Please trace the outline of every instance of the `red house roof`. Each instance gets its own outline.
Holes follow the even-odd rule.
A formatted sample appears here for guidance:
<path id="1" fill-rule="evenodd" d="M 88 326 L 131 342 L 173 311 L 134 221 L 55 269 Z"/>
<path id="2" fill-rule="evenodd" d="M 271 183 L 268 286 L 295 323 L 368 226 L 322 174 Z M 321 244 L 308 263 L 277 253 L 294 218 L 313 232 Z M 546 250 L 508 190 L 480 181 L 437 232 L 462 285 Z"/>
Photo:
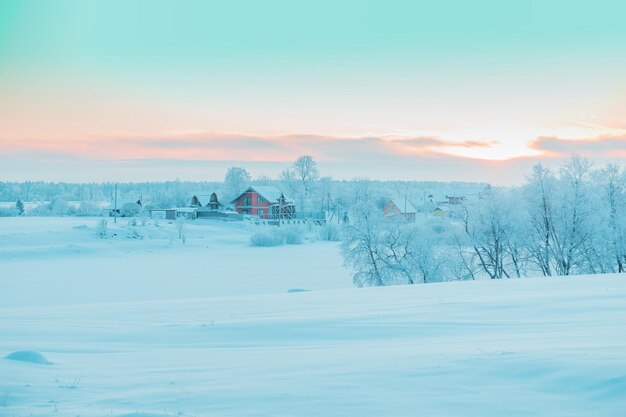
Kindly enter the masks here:
<path id="1" fill-rule="evenodd" d="M 254 192 L 258 194 L 266 200 L 271 203 L 276 203 L 280 200 L 281 196 L 284 198 L 283 194 L 277 187 L 271 186 L 250 186 L 243 192 L 233 199 L 231 203 L 235 202 L 246 193 Z"/>

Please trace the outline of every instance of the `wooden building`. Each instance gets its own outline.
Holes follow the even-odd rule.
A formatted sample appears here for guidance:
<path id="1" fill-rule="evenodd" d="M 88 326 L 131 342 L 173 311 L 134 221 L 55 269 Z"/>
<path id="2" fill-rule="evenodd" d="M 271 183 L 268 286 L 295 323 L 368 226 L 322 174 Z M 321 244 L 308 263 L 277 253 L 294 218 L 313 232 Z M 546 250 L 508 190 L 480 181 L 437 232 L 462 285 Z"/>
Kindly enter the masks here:
<path id="1" fill-rule="evenodd" d="M 273 186 L 251 186 L 233 200 L 232 203 L 237 213 L 245 215 L 253 215 L 263 219 L 291 219 L 295 217 L 295 205 L 285 197 L 279 189 Z"/>

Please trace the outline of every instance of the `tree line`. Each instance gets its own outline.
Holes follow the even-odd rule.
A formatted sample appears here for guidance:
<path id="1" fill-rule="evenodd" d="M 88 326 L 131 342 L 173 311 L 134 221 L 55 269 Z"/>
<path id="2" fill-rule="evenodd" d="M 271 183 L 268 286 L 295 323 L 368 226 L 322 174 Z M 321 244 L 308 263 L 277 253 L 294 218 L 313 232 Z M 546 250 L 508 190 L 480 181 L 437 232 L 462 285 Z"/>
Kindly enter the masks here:
<path id="1" fill-rule="evenodd" d="M 486 187 L 474 198 L 468 199 L 458 206 L 454 216 L 440 219 L 432 216 L 418 217 L 417 223 L 407 223 L 398 218 L 385 218 L 373 202 L 367 189 L 360 192 L 362 200 L 354 212 L 351 224 L 345 227 L 342 251 L 346 264 L 354 270 L 354 283 L 358 286 L 373 286 L 484 278 L 497 279 L 542 275 L 547 276 L 624 272 L 626 268 L 626 171 L 617 164 L 595 169 L 587 159 L 575 156 L 555 170 L 540 165 L 535 166 L 521 187 Z"/>
<path id="2" fill-rule="evenodd" d="M 227 205 L 250 185 L 273 185 L 280 189 L 288 198 L 294 201 L 300 211 L 351 210 L 354 205 L 351 191 L 362 179 L 338 180 L 322 175 L 314 158 L 303 154 L 291 163 L 275 177 L 261 176 L 253 177 L 245 167 L 235 166 L 228 169 L 221 181 L 179 181 L 117 183 L 118 203 L 142 200 L 145 208 L 166 208 L 187 206 L 192 194 L 198 192 L 217 192 L 220 202 Z M 18 182 L 0 182 L 0 216 L 31 215 L 35 216 L 74 215 L 102 215 L 102 207 L 114 201 L 116 182 L 98 183 L 56 183 L 40 181 Z M 400 194 L 415 205 L 421 205 L 426 195 L 434 193 L 475 192 L 485 185 L 480 184 L 457 182 L 417 181 L 369 181 L 370 187 L 377 195 L 377 204 L 382 207 L 388 199 Z M 18 210 L 18 199 L 21 204 Z"/>

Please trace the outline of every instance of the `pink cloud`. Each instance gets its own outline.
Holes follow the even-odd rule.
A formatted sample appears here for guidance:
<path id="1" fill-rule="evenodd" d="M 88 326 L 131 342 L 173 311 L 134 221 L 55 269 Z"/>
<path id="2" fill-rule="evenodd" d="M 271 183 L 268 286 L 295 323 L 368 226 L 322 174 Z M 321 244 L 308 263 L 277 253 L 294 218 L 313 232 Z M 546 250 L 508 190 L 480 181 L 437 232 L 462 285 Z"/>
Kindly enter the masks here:
<path id="1" fill-rule="evenodd" d="M 555 157 L 562 157 L 567 156 L 573 153 L 588 157 L 626 157 L 626 135 L 620 136 L 607 136 L 609 135 L 589 138 L 571 139 L 564 139 L 556 137 L 540 137 L 531 142 L 530 146 L 539 151 L 546 156 Z"/>
<path id="2" fill-rule="evenodd" d="M 158 158 L 200 160 L 289 161 L 302 154 L 311 154 L 320 160 L 337 160 L 348 158 L 370 157 L 382 154 L 404 156 L 422 156 L 442 154 L 442 150 L 452 147 L 461 148 L 487 148 L 498 142 L 474 141 L 470 140 L 461 142 L 447 141 L 434 137 L 394 138 L 380 137 L 342 137 L 318 135 L 294 135 L 272 136 L 206 133 L 208 134 L 185 134 L 154 137 L 104 137 L 83 139 L 14 141 L 8 140 L 0 140 L 0 153 L 16 152 L 21 150 L 42 151 L 80 156 L 95 159 L 153 159 Z"/>

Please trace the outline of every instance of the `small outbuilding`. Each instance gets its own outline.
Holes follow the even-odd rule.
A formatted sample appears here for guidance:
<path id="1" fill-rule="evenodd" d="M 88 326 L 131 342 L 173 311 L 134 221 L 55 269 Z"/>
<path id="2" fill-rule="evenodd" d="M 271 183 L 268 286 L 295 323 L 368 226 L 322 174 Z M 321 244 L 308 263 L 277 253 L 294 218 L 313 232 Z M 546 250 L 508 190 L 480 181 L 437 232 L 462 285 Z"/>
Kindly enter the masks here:
<path id="1" fill-rule="evenodd" d="M 155 219 L 168 220 L 175 220 L 176 218 L 176 209 L 152 209 L 151 211 L 150 209 L 151 218 Z"/>
<path id="2" fill-rule="evenodd" d="M 213 210 L 219 210 L 222 205 L 218 200 L 217 194 L 214 192 L 198 192 L 192 194 L 190 203 L 190 207 L 205 208 Z"/>
<path id="3" fill-rule="evenodd" d="M 219 213 L 223 206 L 219 201 L 216 193 L 214 192 L 210 193 L 206 192 L 199 192 L 193 194 L 191 198 L 190 208 L 195 209 L 195 217 L 199 218 L 206 217 L 219 217 Z"/>

